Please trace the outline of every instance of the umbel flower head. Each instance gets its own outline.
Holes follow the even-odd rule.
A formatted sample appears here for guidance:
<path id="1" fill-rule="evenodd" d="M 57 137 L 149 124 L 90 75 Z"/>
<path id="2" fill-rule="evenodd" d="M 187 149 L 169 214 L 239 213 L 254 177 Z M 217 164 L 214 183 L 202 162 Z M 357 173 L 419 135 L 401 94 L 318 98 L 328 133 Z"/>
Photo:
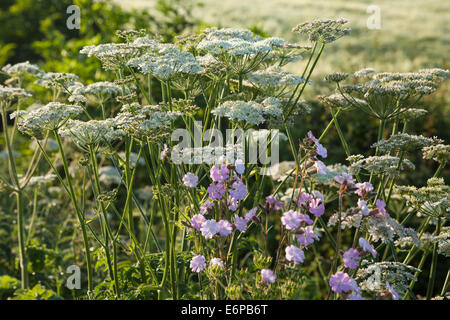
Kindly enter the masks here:
<path id="1" fill-rule="evenodd" d="M 43 71 L 36 65 L 32 64 L 28 61 L 23 62 L 12 65 L 8 64 L 2 68 L 2 71 L 10 76 L 18 76 L 20 77 L 25 75 L 26 74 L 34 76 L 37 76 L 43 74 Z"/>
<path id="2" fill-rule="evenodd" d="M 71 138 L 73 142 L 84 149 L 88 146 L 96 146 L 102 143 L 111 143 L 120 139 L 124 136 L 124 132 L 116 128 L 115 122 L 113 119 L 99 120 L 82 121 L 69 119 L 58 131 L 61 136 L 64 137 Z"/>
<path id="3" fill-rule="evenodd" d="M 39 79 L 35 81 L 36 84 L 46 88 L 57 88 L 63 90 L 65 90 L 76 83 L 79 78 L 77 75 L 70 73 L 63 73 L 47 72 L 49 73 L 42 74 Z"/>
<path id="4" fill-rule="evenodd" d="M 444 142 L 436 137 L 429 138 L 422 136 L 412 135 L 405 133 L 398 133 L 393 135 L 386 140 L 381 140 L 377 142 L 370 147 L 374 148 L 378 148 L 380 152 L 385 153 L 389 153 L 395 151 L 413 151 L 419 149 L 423 147 L 427 147 Z"/>
<path id="5" fill-rule="evenodd" d="M 265 99 L 261 104 L 254 101 L 226 101 L 210 112 L 213 114 L 220 117 L 225 117 L 231 120 L 241 122 L 242 124 L 257 125 L 264 123 L 270 118 L 277 118 L 281 116 L 282 112 L 277 103 L 277 100 L 269 99 Z"/>
<path id="6" fill-rule="evenodd" d="M 351 75 L 336 73 L 327 76 L 327 79 L 336 82 L 339 92 L 345 99 L 350 104 L 354 107 L 358 108 L 373 117 L 386 120 L 399 116 L 413 108 L 423 95 L 427 95 L 433 93 L 438 87 L 439 83 L 450 76 L 450 71 L 439 69 L 422 69 L 414 73 L 375 73 L 373 69 L 361 70 L 353 74 L 352 78 L 358 80 L 357 83 L 349 85 L 340 85 L 340 82 Z M 367 103 L 361 103 L 358 99 L 361 99 Z"/>
<path id="7" fill-rule="evenodd" d="M 52 102 L 31 111 L 21 111 L 18 113 L 11 114 L 12 119 L 17 115 L 19 118 L 17 126 L 20 131 L 28 135 L 39 139 L 43 138 L 45 132 L 49 130 L 57 130 L 70 118 L 83 112 L 82 107 L 75 105 L 68 105 L 57 102 Z"/>
<path id="8" fill-rule="evenodd" d="M 449 161 L 450 157 L 450 145 L 438 144 L 434 145 L 426 146 L 422 149 L 424 159 L 432 159 L 440 163 L 444 163 Z"/>
<path id="9" fill-rule="evenodd" d="M 30 94 L 26 91 L 24 89 L 11 87 L 7 87 L 0 85 L 0 103 L 5 102 L 7 103 L 5 104 L 9 104 L 18 98 L 26 98 L 31 97 L 31 94 Z"/>
<path id="10" fill-rule="evenodd" d="M 336 19 L 319 19 L 309 22 L 305 22 L 298 25 L 291 30 L 294 32 L 296 32 L 302 35 L 307 35 L 310 42 L 320 42 L 325 44 L 330 43 L 346 35 L 350 34 L 351 30 L 350 28 L 344 28 L 344 26 L 349 20 L 342 18 L 338 18 Z"/>
<path id="11" fill-rule="evenodd" d="M 432 178 L 427 181 L 427 186 L 419 188 L 412 186 L 397 186 L 396 191 L 406 199 L 407 203 L 413 206 L 417 211 L 419 215 L 422 214 L 435 217 L 443 217 L 448 216 L 450 209 L 450 186 L 446 185 L 443 178 Z"/>

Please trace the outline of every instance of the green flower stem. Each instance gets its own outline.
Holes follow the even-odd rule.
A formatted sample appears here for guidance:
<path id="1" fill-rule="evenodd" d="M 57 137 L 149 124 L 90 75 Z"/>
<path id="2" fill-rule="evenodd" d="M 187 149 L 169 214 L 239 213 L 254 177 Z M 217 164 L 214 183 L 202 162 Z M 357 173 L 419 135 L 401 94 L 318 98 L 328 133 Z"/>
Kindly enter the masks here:
<path id="1" fill-rule="evenodd" d="M 432 262 L 430 270 L 428 285 L 427 289 L 426 298 L 428 300 L 430 300 L 433 293 L 436 275 L 436 271 L 438 254 L 437 255 L 438 244 L 436 240 L 433 245 L 432 258 Z M 435 232 L 434 236 L 436 237 L 440 234 L 441 226 L 441 217 L 437 217 L 437 223 Z"/>
<path id="2" fill-rule="evenodd" d="M 82 232 L 83 242 L 85 250 L 87 268 L 88 282 L 88 293 L 92 293 L 93 289 L 92 272 L 92 268 L 90 250 L 88 237 L 86 229 L 85 219 L 78 205 L 72 182 L 68 168 L 68 164 L 62 145 L 60 137 L 56 129 L 53 132 L 55 136 L 63 163 L 64 171 L 67 181 L 69 195 L 72 201 Z M 52 167 L 55 173 L 59 175 L 57 171 L 46 154 L 44 148 L 43 150 L 41 146 L 41 150 L 44 154 L 47 160 Z"/>
<path id="3" fill-rule="evenodd" d="M 450 281 L 450 268 L 447 273 L 445 281 L 440 294 L 442 296 L 444 296 L 447 290 L 447 288 L 450 282 L 449 279 Z"/>
<path id="4" fill-rule="evenodd" d="M 4 138 L 8 156 L 8 167 L 10 176 L 16 189 L 16 201 L 17 205 L 16 209 L 17 213 L 18 235 L 19 255 L 19 260 L 21 271 L 21 288 L 26 290 L 29 286 L 28 263 L 26 248 L 25 245 L 25 236 L 24 223 L 23 190 L 21 189 L 19 179 L 17 173 L 13 152 L 8 133 L 7 121 L 6 112 L 6 107 L 2 102 L 1 109 L 1 115 L 2 119 L 3 127 Z"/>
<path id="5" fill-rule="evenodd" d="M 405 300 L 408 296 L 409 295 L 413 295 L 413 291 L 412 291 L 416 282 L 417 281 L 412 280 L 410 283 L 409 287 L 409 291 L 404 294 L 403 300 Z M 422 270 L 423 265 L 426 260 L 427 256 L 428 256 L 428 252 L 424 252 L 418 266 L 418 269 Z M 417 271 L 414 275 L 414 276 L 417 280 L 420 272 L 421 271 Z"/>
<path id="6" fill-rule="evenodd" d="M 105 232 L 104 233 L 105 240 L 105 244 L 104 248 L 111 280 L 114 282 L 115 294 L 120 298 L 120 292 L 119 283 L 117 275 L 117 265 L 113 263 L 118 258 L 114 255 L 117 253 L 115 248 L 116 244 L 112 232 L 110 228 L 106 209 L 103 200 L 98 199 L 100 206 L 101 211 L 103 215 Z M 95 151 L 92 145 L 89 145 L 90 156 L 94 175 L 94 179 L 96 188 L 95 192 L 98 198 L 101 194 L 101 189 L 99 180 L 98 169 L 98 165 Z M 112 239 L 113 253 L 113 261 L 111 261 L 110 247 L 110 238 Z"/>

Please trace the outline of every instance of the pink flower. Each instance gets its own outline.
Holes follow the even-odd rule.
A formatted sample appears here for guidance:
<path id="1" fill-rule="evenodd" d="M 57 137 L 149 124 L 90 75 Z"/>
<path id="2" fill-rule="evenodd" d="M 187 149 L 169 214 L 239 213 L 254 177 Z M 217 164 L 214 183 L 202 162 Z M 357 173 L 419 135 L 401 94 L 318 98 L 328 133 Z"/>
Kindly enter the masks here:
<path id="1" fill-rule="evenodd" d="M 305 256 L 303 251 L 297 247 L 292 245 L 291 245 L 285 248 L 286 255 L 286 259 L 289 261 L 293 261 L 295 264 L 302 263 L 304 262 Z"/>
<path id="2" fill-rule="evenodd" d="M 210 175 L 211 179 L 215 182 L 223 182 L 229 178 L 229 169 L 228 169 L 226 164 L 221 164 L 223 165 L 215 164 L 210 170 Z"/>
<path id="3" fill-rule="evenodd" d="M 233 229 L 232 226 L 232 224 L 226 220 L 220 220 L 217 224 L 217 229 L 218 233 L 222 236 L 226 236 L 230 235 Z"/>
<path id="4" fill-rule="evenodd" d="M 234 189 L 229 190 L 229 194 L 234 198 L 237 200 L 244 200 L 247 195 L 248 192 L 246 187 L 242 180 L 238 179 L 232 184 L 232 188 Z"/>
<path id="5" fill-rule="evenodd" d="M 391 295 L 392 295 L 392 299 L 395 300 L 399 300 L 399 296 L 397 292 L 391 287 L 388 281 L 386 281 L 386 287 Z"/>
<path id="6" fill-rule="evenodd" d="M 183 181 L 185 185 L 186 186 L 190 188 L 194 188 L 197 186 L 198 182 L 198 177 L 194 174 L 189 172 L 183 177 Z"/>
<path id="7" fill-rule="evenodd" d="M 291 230 L 299 227 L 300 225 L 301 220 L 300 215 L 299 213 L 293 210 L 289 210 L 289 211 L 283 213 L 283 216 L 281 217 L 281 221 L 287 230 Z"/>
<path id="8" fill-rule="evenodd" d="M 256 206 L 255 208 L 252 209 L 248 211 L 246 215 L 245 216 L 245 220 L 248 222 L 254 218 L 256 214 L 257 210 Z"/>
<path id="9" fill-rule="evenodd" d="M 375 249 L 366 239 L 362 238 L 359 239 L 359 244 L 362 249 L 364 252 L 368 252 L 372 254 L 373 258 L 375 258 L 377 254 L 376 250 Z"/>
<path id="10" fill-rule="evenodd" d="M 206 220 L 206 219 L 203 215 L 199 214 L 197 214 L 193 216 L 190 221 L 193 228 L 199 231 L 200 231 L 201 226 Z"/>
<path id="11" fill-rule="evenodd" d="M 206 220 L 206 221 L 202 223 L 200 230 L 203 236 L 207 239 L 211 239 L 214 235 L 218 233 L 217 223 L 215 220 L 211 219 L 210 220 Z"/>
<path id="12" fill-rule="evenodd" d="M 319 217 L 324 214 L 325 209 L 324 205 L 320 203 L 321 201 L 320 199 L 316 198 L 317 199 L 312 199 L 310 202 L 309 212 L 314 215 L 314 216 Z"/>
<path id="13" fill-rule="evenodd" d="M 360 256 L 359 255 L 359 251 L 356 249 L 351 248 L 344 252 L 343 257 L 344 266 L 347 268 L 354 269 L 359 265 Z"/>
<path id="14" fill-rule="evenodd" d="M 316 169 L 318 174 L 322 175 L 326 175 L 328 171 L 327 172 L 327 167 L 325 165 L 322 161 L 317 160 L 314 165 L 315 169 Z"/>
<path id="15" fill-rule="evenodd" d="M 301 233 L 296 234 L 297 241 L 303 246 L 306 247 L 313 243 L 315 239 L 316 240 L 319 240 L 319 238 L 314 232 L 311 226 L 307 226 L 309 227 L 301 228 L 300 229 Z"/>
<path id="16" fill-rule="evenodd" d="M 198 273 L 204 269 L 206 260 L 204 256 L 200 255 L 196 255 L 198 256 L 193 257 L 190 263 L 190 267 L 193 272 L 197 272 Z"/>
<path id="17" fill-rule="evenodd" d="M 245 170 L 245 166 L 244 162 L 240 159 L 237 159 L 235 162 L 235 171 L 239 174 L 243 174 Z"/>
<path id="18" fill-rule="evenodd" d="M 214 203 L 208 200 L 206 200 L 200 207 L 200 214 L 202 215 L 206 215 L 210 213 L 214 207 Z"/>
<path id="19" fill-rule="evenodd" d="M 264 282 L 271 284 L 274 283 L 277 277 L 270 269 L 262 269 L 261 271 L 261 275 Z"/>
<path id="20" fill-rule="evenodd" d="M 363 216 L 368 216 L 370 211 L 365 201 L 361 199 L 359 199 L 358 202 L 358 208 L 362 209 L 361 210 L 362 215 L 363 213 Z"/>
<path id="21" fill-rule="evenodd" d="M 389 215 L 386 211 L 385 206 L 386 208 L 386 203 L 380 199 L 376 200 L 376 205 L 380 213 L 385 217 L 389 217 Z"/>
<path id="22" fill-rule="evenodd" d="M 247 221 L 243 218 L 242 218 L 237 215 L 235 215 L 234 218 L 234 224 L 236 228 L 237 229 L 241 232 L 245 232 L 247 228 Z"/>
<path id="23" fill-rule="evenodd" d="M 355 185 L 357 188 L 358 189 L 354 192 L 361 197 L 364 197 L 373 190 L 373 186 L 372 184 L 368 182 L 363 182 L 365 183 L 358 183 Z"/>
<path id="24" fill-rule="evenodd" d="M 304 222 L 304 223 L 309 225 L 313 224 L 313 220 L 308 216 L 310 215 L 304 214 L 299 214 L 300 221 L 301 223 Z"/>
<path id="25" fill-rule="evenodd" d="M 302 204 L 307 205 L 307 203 L 313 199 L 313 196 L 307 193 L 302 192 L 299 197 L 298 200 L 297 205 L 300 209 Z"/>
<path id="26" fill-rule="evenodd" d="M 311 131 L 310 130 L 307 134 L 309 139 L 310 138 L 313 141 L 316 147 L 316 150 L 317 154 L 323 158 L 326 158 L 327 156 L 327 149 L 322 146 L 317 138 L 313 135 Z"/>
<path id="27" fill-rule="evenodd" d="M 355 181 L 351 174 L 343 173 L 341 175 L 337 176 L 334 177 L 334 179 L 337 183 L 342 184 L 347 184 L 345 185 L 352 184 L 355 182 Z"/>
<path id="28" fill-rule="evenodd" d="M 236 211 L 238 207 L 238 200 L 230 196 L 228 199 L 228 208 L 232 211 Z"/>
<path id="29" fill-rule="evenodd" d="M 168 152 L 169 149 L 168 148 L 167 144 L 164 144 L 163 149 L 160 154 L 160 160 L 163 160 L 166 156 Z"/>
<path id="30" fill-rule="evenodd" d="M 219 183 L 220 184 L 215 185 L 214 183 L 211 183 L 207 190 L 209 195 L 209 198 L 213 200 L 220 200 L 225 192 L 226 191 L 224 185 Z"/>
<path id="31" fill-rule="evenodd" d="M 212 258 L 210 261 L 210 266 L 214 267 L 218 267 L 223 268 L 224 266 L 223 261 L 219 258 Z"/>
<path id="32" fill-rule="evenodd" d="M 332 291 L 339 293 L 348 293 L 354 291 L 358 292 L 359 290 L 355 280 L 351 278 L 348 274 L 341 271 L 340 271 L 330 277 L 329 285 L 330 285 Z"/>
<path id="33" fill-rule="evenodd" d="M 270 210 L 281 210 L 282 206 L 282 202 L 277 199 L 273 196 L 267 196 L 266 198 L 266 202 Z"/>

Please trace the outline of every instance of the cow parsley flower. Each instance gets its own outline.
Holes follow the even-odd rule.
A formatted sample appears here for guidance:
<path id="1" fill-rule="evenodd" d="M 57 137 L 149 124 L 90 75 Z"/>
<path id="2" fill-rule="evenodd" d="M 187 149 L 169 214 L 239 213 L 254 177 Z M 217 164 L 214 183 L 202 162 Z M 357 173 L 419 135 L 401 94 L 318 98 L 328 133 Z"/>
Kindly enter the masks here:
<path id="1" fill-rule="evenodd" d="M 71 138 L 74 143 L 83 148 L 87 146 L 95 146 L 101 143 L 111 143 L 119 140 L 124 136 L 124 132 L 116 128 L 116 125 L 113 119 L 81 121 L 69 119 L 57 132 L 63 137 Z"/>
<path id="2" fill-rule="evenodd" d="M 282 114 L 282 110 L 276 107 L 267 105 L 267 107 L 262 104 L 252 101 L 247 102 L 243 101 L 226 101 L 210 112 L 213 114 L 220 117 L 225 117 L 231 120 L 237 121 L 241 121 L 252 125 L 258 125 L 266 122 L 269 117 L 273 116 L 278 116 Z"/>
<path id="3" fill-rule="evenodd" d="M 393 135 L 386 140 L 381 140 L 371 146 L 372 148 L 376 148 L 383 153 L 387 153 L 392 152 L 399 150 L 404 151 L 413 151 L 420 148 L 427 147 L 438 144 L 443 142 L 442 140 L 435 137 L 431 138 L 428 138 L 421 135 L 412 135 L 405 133 L 398 133 Z"/>
<path id="4" fill-rule="evenodd" d="M 424 159 L 432 159 L 440 163 L 446 162 L 450 160 L 450 145 L 438 144 L 430 146 L 427 146 L 422 149 Z"/>
<path id="5" fill-rule="evenodd" d="M 82 113 L 83 109 L 79 106 L 73 105 L 68 105 L 57 102 L 52 102 L 37 108 L 29 112 L 21 114 L 18 121 L 18 129 L 22 132 L 34 137 L 41 138 L 43 137 L 45 131 L 50 130 L 57 130 L 71 117 Z"/>
<path id="6" fill-rule="evenodd" d="M 10 64 L 5 65 L 2 69 L 3 72 L 11 76 L 22 76 L 25 74 L 36 76 L 43 74 L 43 71 L 36 65 L 32 64 L 28 61 L 23 62 L 12 65 Z"/>
<path id="7" fill-rule="evenodd" d="M 315 42 L 330 43 L 344 36 L 349 34 L 351 30 L 350 28 L 343 28 L 343 25 L 349 21 L 343 18 L 338 18 L 336 19 L 319 19 L 309 22 L 302 23 L 293 28 L 292 31 L 298 33 L 302 35 L 307 35 L 310 42 Z"/>

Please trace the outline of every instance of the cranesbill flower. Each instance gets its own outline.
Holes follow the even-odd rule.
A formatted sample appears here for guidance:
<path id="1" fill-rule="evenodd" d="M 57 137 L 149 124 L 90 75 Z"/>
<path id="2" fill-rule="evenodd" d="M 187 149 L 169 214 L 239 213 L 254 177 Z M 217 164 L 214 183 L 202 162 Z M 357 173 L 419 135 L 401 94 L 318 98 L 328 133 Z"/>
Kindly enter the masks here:
<path id="1" fill-rule="evenodd" d="M 359 257 L 359 252 L 357 249 L 351 248 L 344 252 L 343 257 L 344 266 L 347 268 L 354 269 L 359 265 L 360 255 Z"/>
<path id="2" fill-rule="evenodd" d="M 373 246 L 365 239 L 364 238 L 360 238 L 359 240 L 359 244 L 363 251 L 371 253 L 374 259 L 376 257 L 377 253 Z"/>
<path id="3" fill-rule="evenodd" d="M 327 172 L 327 167 L 325 165 L 322 161 L 317 160 L 316 162 L 315 160 L 314 166 L 317 171 L 318 174 L 322 175 L 326 175 L 328 171 Z"/>
<path id="4" fill-rule="evenodd" d="M 386 287 L 391 295 L 392 295 L 392 299 L 395 300 L 399 300 L 399 296 L 397 292 L 391 287 L 388 281 L 386 281 Z"/>
<path id="5" fill-rule="evenodd" d="M 264 282 L 271 284 L 274 283 L 277 277 L 270 269 L 262 269 L 261 271 L 261 275 Z"/>
<path id="6" fill-rule="evenodd" d="M 317 199 L 312 199 L 310 202 L 309 212 L 314 215 L 314 216 L 319 217 L 324 214 L 325 209 L 324 204 L 321 203 L 321 199 L 315 198 Z"/>
<path id="7" fill-rule="evenodd" d="M 228 169 L 226 164 L 215 164 L 210 170 L 210 175 L 211 179 L 215 182 L 223 182 L 229 178 L 229 169 Z"/>
<path id="8" fill-rule="evenodd" d="M 206 239 L 210 239 L 219 232 L 218 231 L 217 223 L 215 220 L 211 219 L 210 220 L 206 220 L 206 221 L 202 223 L 200 230 L 202 234 Z"/>
<path id="9" fill-rule="evenodd" d="M 164 144 L 163 149 L 160 154 L 160 160 L 163 160 L 166 156 L 169 150 L 167 144 Z"/>
<path id="10" fill-rule="evenodd" d="M 355 185 L 358 189 L 354 192 L 359 196 L 364 198 L 367 194 L 373 190 L 373 186 L 372 184 L 368 182 L 363 182 L 365 183 L 358 183 Z"/>
<path id="11" fill-rule="evenodd" d="M 245 232 L 247 228 L 247 223 L 246 219 L 242 218 L 237 215 L 235 215 L 234 218 L 234 224 L 236 228 L 237 229 L 241 232 Z"/>
<path id="12" fill-rule="evenodd" d="M 223 261 L 219 258 L 212 258 L 210 261 L 210 266 L 214 267 L 218 267 L 223 268 L 224 266 Z"/>
<path id="13" fill-rule="evenodd" d="M 198 182 L 198 177 L 194 174 L 189 172 L 183 177 L 183 181 L 186 187 L 193 188 L 197 186 Z"/>
<path id="14" fill-rule="evenodd" d="M 358 208 L 360 208 L 361 212 L 364 215 L 362 216 L 367 216 L 369 215 L 369 211 L 370 211 L 367 205 L 368 204 L 364 201 L 365 200 L 359 199 L 357 203 L 358 204 Z"/>
<path id="15" fill-rule="evenodd" d="M 297 247 L 292 245 L 286 247 L 285 254 L 286 252 L 286 259 L 289 261 L 293 261 L 295 264 L 302 263 L 304 262 L 305 256 L 303 251 Z"/>
<path id="16" fill-rule="evenodd" d="M 196 255 L 198 256 L 193 257 L 190 263 L 190 267 L 193 272 L 197 272 L 198 273 L 204 269 L 205 267 L 206 260 L 204 256 L 200 255 Z"/>
<path id="17" fill-rule="evenodd" d="M 193 216 L 190 221 L 193 228 L 199 231 L 202 225 L 206 220 L 206 219 L 203 215 L 199 214 L 197 214 Z"/>
<path id="18" fill-rule="evenodd" d="M 321 145 L 318 139 L 313 135 L 311 131 L 309 131 L 308 134 L 308 138 L 310 138 L 314 143 L 316 147 L 316 150 L 317 154 L 323 158 L 326 158 L 327 156 L 327 149 L 323 147 L 322 143 Z"/>
<path id="19" fill-rule="evenodd" d="M 376 205 L 379 211 L 383 216 L 388 217 L 389 217 L 389 215 L 386 211 L 385 206 L 386 208 L 386 203 L 380 199 L 379 198 L 376 202 Z"/>
<path id="20" fill-rule="evenodd" d="M 206 215 L 210 213 L 214 207 L 214 203 L 208 200 L 207 200 L 200 206 L 199 210 L 201 215 Z"/>
<path id="21" fill-rule="evenodd" d="M 302 192 L 299 197 L 297 205 L 300 209 L 302 204 L 306 204 L 313 199 L 313 196 L 307 193 Z"/>
<path id="22" fill-rule="evenodd" d="M 224 185 L 219 183 L 217 185 L 213 183 L 211 183 L 207 190 L 209 195 L 209 198 L 213 200 L 220 200 L 225 192 L 226 191 Z"/>
<path id="23" fill-rule="evenodd" d="M 243 174 L 245 170 L 245 166 L 244 162 L 240 159 L 237 159 L 235 162 L 235 171 L 239 174 Z"/>
<path id="24" fill-rule="evenodd" d="M 355 181 L 352 175 L 351 174 L 343 173 L 341 175 L 334 177 L 334 180 L 338 183 L 342 185 L 343 184 L 347 184 L 345 185 L 352 184 L 355 182 Z"/>
<path id="25" fill-rule="evenodd" d="M 319 240 L 319 238 L 314 232 L 312 227 L 310 226 L 304 228 L 300 228 L 300 233 L 297 233 L 296 236 L 297 240 L 302 246 L 306 247 L 313 243 L 315 239 L 316 240 Z"/>
<path id="26" fill-rule="evenodd" d="M 361 295 L 359 292 L 354 292 L 348 296 L 347 299 L 348 300 L 365 300 Z"/>
<path id="27" fill-rule="evenodd" d="M 301 223 L 303 222 L 308 225 L 309 225 L 313 224 L 313 220 L 310 218 L 308 214 L 299 214 L 300 221 Z"/>
<path id="28" fill-rule="evenodd" d="M 329 284 L 332 290 L 333 291 L 339 293 L 348 293 L 352 291 L 357 291 L 358 287 L 355 280 L 351 278 L 348 274 L 341 271 L 340 271 L 330 277 Z"/>
<path id="29" fill-rule="evenodd" d="M 217 232 L 222 236 L 226 236 L 230 235 L 233 229 L 232 226 L 232 224 L 226 220 L 220 220 L 217 224 Z"/>
<path id="30" fill-rule="evenodd" d="M 248 192 L 246 187 L 242 180 L 238 179 L 232 184 L 232 189 L 229 190 L 229 194 L 232 195 L 230 196 L 237 200 L 244 200 L 247 195 Z"/>
<path id="31" fill-rule="evenodd" d="M 270 210 L 281 210 L 282 206 L 282 202 L 277 199 L 273 196 L 267 196 L 266 198 L 266 202 Z"/>
<path id="32" fill-rule="evenodd" d="M 300 214 L 297 212 L 293 210 L 289 210 L 289 211 L 283 213 L 283 216 L 281 217 L 281 221 L 287 230 L 290 230 L 298 228 L 300 225 L 301 220 L 300 218 Z"/>
<path id="33" fill-rule="evenodd" d="M 245 220 L 248 222 L 254 218 L 256 214 L 257 210 L 257 208 L 252 208 L 254 209 L 249 210 L 245 216 Z"/>
<path id="34" fill-rule="evenodd" d="M 236 211 L 238 207 L 238 200 L 230 196 L 228 199 L 227 204 L 228 204 L 228 208 L 232 211 Z"/>

